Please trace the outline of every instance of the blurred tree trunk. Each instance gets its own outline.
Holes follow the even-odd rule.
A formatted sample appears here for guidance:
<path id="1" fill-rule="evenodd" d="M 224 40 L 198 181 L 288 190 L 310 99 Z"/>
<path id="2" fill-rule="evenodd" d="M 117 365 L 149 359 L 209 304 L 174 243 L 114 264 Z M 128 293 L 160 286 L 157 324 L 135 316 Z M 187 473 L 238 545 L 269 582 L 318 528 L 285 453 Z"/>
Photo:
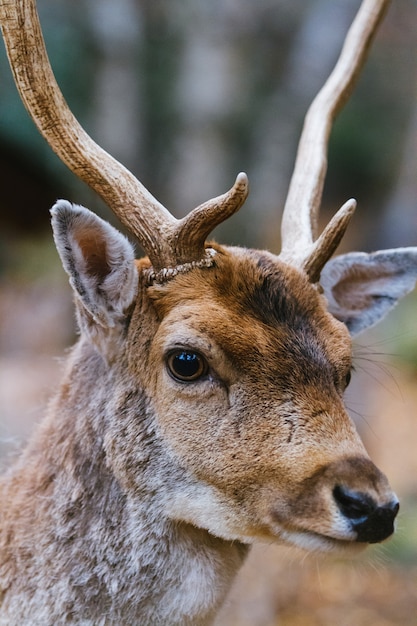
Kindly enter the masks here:
<path id="1" fill-rule="evenodd" d="M 278 248 L 278 222 L 288 185 L 303 117 L 311 100 L 332 69 L 348 26 L 359 5 L 360 0 L 317 0 L 308 4 L 301 2 L 279 2 L 272 12 L 269 0 L 250 4 L 243 2 L 188 3 L 188 11 L 184 16 L 182 36 L 183 44 L 179 59 L 175 103 L 177 110 L 177 126 L 167 196 L 174 199 L 174 208 L 180 215 L 200 202 L 227 189 L 239 169 L 245 169 L 250 176 L 251 195 L 245 212 L 249 244 L 254 245 L 271 245 Z M 262 211 L 262 222 L 258 217 Z"/>
<path id="2" fill-rule="evenodd" d="M 235 14 L 239 9 L 238 3 L 216 2 L 185 2 L 188 9 L 183 23 L 182 42 L 175 93 L 175 104 L 177 115 L 176 137 L 173 149 L 173 160 L 169 178 L 169 196 L 173 198 L 176 211 L 182 215 L 199 203 L 226 190 L 233 182 L 228 165 L 230 151 L 228 126 L 231 120 L 238 112 L 243 91 L 244 69 L 236 49 L 243 22 Z M 258 9 L 262 9 L 262 0 L 258 5 Z"/>
<path id="3" fill-rule="evenodd" d="M 130 169 L 135 170 L 140 162 L 140 151 L 142 131 L 141 125 L 143 117 L 141 113 L 140 90 L 141 75 L 138 71 L 138 58 L 142 41 L 141 32 L 142 20 L 140 6 L 133 0 L 120 0 L 116 3 L 111 0 L 85 0 L 86 14 L 97 53 L 93 76 L 94 86 L 93 90 L 94 98 L 91 109 L 95 114 L 91 121 L 92 133 L 98 143 L 117 159 Z"/>
<path id="4" fill-rule="evenodd" d="M 376 220 L 374 241 L 377 248 L 389 248 L 399 246 L 417 246 L 417 109 L 416 98 L 414 98 L 414 106 L 411 112 L 407 130 L 405 134 L 405 141 L 396 183 L 389 197 L 380 219 Z M 417 94 L 417 83 L 415 93 Z"/>
<path id="5" fill-rule="evenodd" d="M 331 72 L 336 61 L 347 30 L 360 4 L 359 0 L 318 0 L 309 4 L 291 44 L 291 50 L 282 80 L 276 81 L 274 90 L 260 114 L 258 123 L 254 130 L 255 141 L 253 151 L 252 173 L 251 177 L 253 190 L 251 206 L 255 209 L 251 220 L 260 225 L 254 214 L 262 213 L 262 229 L 258 235 L 265 245 L 276 250 L 279 237 L 279 224 L 295 158 L 296 148 L 301 131 L 304 116 L 311 102 Z"/>

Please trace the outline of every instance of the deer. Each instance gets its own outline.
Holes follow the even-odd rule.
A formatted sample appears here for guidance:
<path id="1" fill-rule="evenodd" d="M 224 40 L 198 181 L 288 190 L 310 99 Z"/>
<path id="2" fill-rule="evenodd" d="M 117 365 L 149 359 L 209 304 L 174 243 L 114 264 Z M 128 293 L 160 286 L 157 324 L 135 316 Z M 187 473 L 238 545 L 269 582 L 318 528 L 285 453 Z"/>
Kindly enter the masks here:
<path id="1" fill-rule="evenodd" d="M 414 287 L 417 276 L 417 248 L 400 248 L 369 253 L 351 252 L 334 256 L 354 211 L 355 200 L 347 201 L 318 236 L 317 223 L 327 162 L 327 146 L 333 120 L 351 92 L 388 1 L 364 0 L 350 28 L 337 64 L 307 113 L 282 219 L 281 254 L 206 241 L 212 230 L 240 208 L 248 195 L 247 175 L 240 173 L 229 191 L 198 206 L 182 219 L 177 219 L 127 170 L 102 149 L 84 131 L 70 111 L 53 77 L 33 0 L 13 0 L 0 5 L 3 36 L 18 90 L 39 130 L 66 165 L 100 195 L 142 246 L 147 255 L 136 261 L 132 244 L 118 230 L 84 207 L 59 199 L 51 210 L 54 239 L 73 291 L 79 338 L 69 354 L 62 383 L 25 449 L 0 478 L 0 624 L 12 626 L 108 625 L 145 626 L 204 626 L 211 625 L 253 542 L 280 542 L 312 551 L 351 553 L 392 536 L 400 503 L 383 473 L 373 464 L 344 405 L 343 395 L 352 374 L 352 338 L 384 317 Z"/>

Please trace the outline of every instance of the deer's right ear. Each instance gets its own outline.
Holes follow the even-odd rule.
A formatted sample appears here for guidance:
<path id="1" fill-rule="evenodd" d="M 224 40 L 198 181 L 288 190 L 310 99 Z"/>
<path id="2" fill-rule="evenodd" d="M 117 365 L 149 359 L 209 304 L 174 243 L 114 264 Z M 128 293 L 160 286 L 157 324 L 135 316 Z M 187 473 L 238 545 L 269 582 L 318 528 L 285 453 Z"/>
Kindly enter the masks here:
<path id="1" fill-rule="evenodd" d="M 134 249 L 125 237 L 109 224 L 84 207 L 73 205 L 69 202 L 60 199 L 51 209 L 53 233 L 56 245 L 64 267 L 70 278 L 70 283 L 91 321 L 103 327 L 113 327 L 124 318 L 126 309 L 132 304 L 137 292 L 138 276 L 134 261 Z"/>
<path id="2" fill-rule="evenodd" d="M 352 336 L 356 335 L 380 321 L 397 303 L 402 298 L 414 289 L 417 278 L 417 247 L 411 247 L 380 251 L 371 254 L 355 252 L 337 256 L 329 261 L 323 268 L 320 281 L 327 299 L 329 311 L 338 319 L 346 324 Z"/>

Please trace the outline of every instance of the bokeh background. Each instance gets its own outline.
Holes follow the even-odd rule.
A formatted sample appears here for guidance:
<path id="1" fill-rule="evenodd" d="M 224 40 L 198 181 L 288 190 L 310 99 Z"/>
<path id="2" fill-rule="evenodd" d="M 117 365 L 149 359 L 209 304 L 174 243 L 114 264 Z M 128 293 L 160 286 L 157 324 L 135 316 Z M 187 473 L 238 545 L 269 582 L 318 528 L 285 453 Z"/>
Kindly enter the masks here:
<path id="1" fill-rule="evenodd" d="M 52 65 L 66 98 L 83 125 L 98 142 L 131 169 L 177 217 L 230 187 L 238 170 L 248 172 L 252 193 L 243 210 L 214 233 L 220 242 L 279 250 L 279 224 L 305 110 L 334 64 L 346 31 L 360 3 L 356 0 L 132 0 L 39 0 L 39 9 Z M 346 401 L 374 460 L 387 473 L 402 502 L 396 538 L 353 559 L 311 556 L 274 545 L 257 546 L 240 574 L 216 626 L 417 626 L 417 330 L 416 326 L 417 296 L 411 293 L 380 327 L 361 336 L 355 346 L 355 374 Z M 65 350 L 75 339 L 71 295 L 51 239 L 48 210 L 58 196 L 83 204 L 115 223 L 105 206 L 59 162 L 37 132 L 18 99 L 2 46 L 0 50 L 0 465 L 8 465 L 44 412 L 47 400 L 57 386 Z M 355 196 L 360 205 L 342 248 L 367 250 L 417 244 L 417 0 L 403 0 L 393 3 L 371 50 L 371 55 L 354 94 L 336 122 L 331 139 L 329 167 L 322 208 L 323 223 L 348 197 Z"/>

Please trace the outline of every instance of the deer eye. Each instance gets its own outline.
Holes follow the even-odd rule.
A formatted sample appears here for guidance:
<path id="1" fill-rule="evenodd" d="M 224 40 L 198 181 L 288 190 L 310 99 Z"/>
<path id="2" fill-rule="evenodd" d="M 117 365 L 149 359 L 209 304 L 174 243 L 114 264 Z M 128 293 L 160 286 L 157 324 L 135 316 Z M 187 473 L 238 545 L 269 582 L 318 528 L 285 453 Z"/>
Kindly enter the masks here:
<path id="1" fill-rule="evenodd" d="M 208 366 L 206 359 L 198 353 L 193 351 L 182 349 L 178 349 L 168 354 L 167 361 L 167 367 L 170 374 L 175 380 L 183 382 L 193 382 L 204 376 L 207 372 Z"/>

